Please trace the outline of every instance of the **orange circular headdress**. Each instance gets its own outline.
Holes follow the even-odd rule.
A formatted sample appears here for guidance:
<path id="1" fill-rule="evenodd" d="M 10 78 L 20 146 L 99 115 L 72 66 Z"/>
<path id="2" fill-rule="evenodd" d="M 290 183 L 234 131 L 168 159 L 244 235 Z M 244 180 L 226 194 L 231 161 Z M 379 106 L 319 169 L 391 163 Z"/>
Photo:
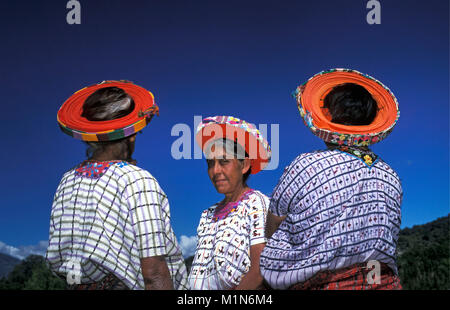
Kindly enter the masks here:
<path id="1" fill-rule="evenodd" d="M 334 69 L 323 71 L 313 76 L 305 83 L 299 86 L 294 93 L 300 113 L 306 125 L 313 133 L 326 142 L 340 145 L 355 146 L 367 146 L 383 140 L 392 130 L 396 123 L 400 114 L 397 100 L 392 92 L 384 85 L 379 81 L 370 76 L 354 70 L 346 69 Z M 339 124 L 331 122 L 331 117 L 323 107 L 326 95 L 335 87 L 347 83 L 351 83 L 359 85 L 365 88 L 372 96 L 377 103 L 378 107 L 378 112 L 373 122 L 368 125 L 351 126 Z"/>
<path id="2" fill-rule="evenodd" d="M 57 114 L 57 120 L 63 132 L 74 138 L 86 141 L 111 141 L 127 137 L 143 129 L 150 121 L 155 113 L 159 115 L 159 108 L 154 102 L 154 97 L 152 93 L 145 89 L 132 83 L 115 81 L 104 81 L 102 83 L 86 87 L 76 92 L 64 102 Z M 121 89 L 127 93 L 133 100 L 135 104 L 134 110 L 127 115 L 117 119 L 102 121 L 90 121 L 82 116 L 84 103 L 87 98 L 96 91 L 108 87 L 116 87 Z"/>

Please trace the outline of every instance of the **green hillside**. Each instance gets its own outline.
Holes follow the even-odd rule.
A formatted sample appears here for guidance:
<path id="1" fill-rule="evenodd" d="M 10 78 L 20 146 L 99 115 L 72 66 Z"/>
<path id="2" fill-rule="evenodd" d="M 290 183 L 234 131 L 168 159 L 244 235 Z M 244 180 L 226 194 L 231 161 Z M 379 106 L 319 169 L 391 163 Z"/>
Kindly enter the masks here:
<path id="1" fill-rule="evenodd" d="M 7 277 L 0 279 L 0 289 L 23 290 L 48 290 L 65 289 L 65 282 L 53 275 L 45 263 L 44 257 L 37 255 L 31 255 L 15 266 L 13 270 L 9 273 Z"/>
<path id="2" fill-rule="evenodd" d="M 398 262 L 399 272 L 402 283 L 404 289 L 419 290 L 445 289 L 446 290 L 450 289 L 450 243 L 449 220 L 449 214 L 432 222 L 422 225 L 404 229 L 400 232 L 398 244 Z"/>

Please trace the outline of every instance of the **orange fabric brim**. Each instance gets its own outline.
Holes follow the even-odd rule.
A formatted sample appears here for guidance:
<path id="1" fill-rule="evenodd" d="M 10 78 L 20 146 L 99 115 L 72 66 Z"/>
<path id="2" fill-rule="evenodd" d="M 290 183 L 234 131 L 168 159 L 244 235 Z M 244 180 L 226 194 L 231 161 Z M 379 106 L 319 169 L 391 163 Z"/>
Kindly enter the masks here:
<path id="1" fill-rule="evenodd" d="M 154 97 L 152 93 L 141 87 L 131 83 L 114 82 L 105 83 L 86 87 L 78 91 L 65 101 L 58 112 L 57 116 L 58 122 L 59 122 L 66 127 L 76 131 L 94 134 L 117 130 L 134 124 L 146 117 L 139 113 L 145 111 L 154 106 Z M 107 121 L 90 121 L 81 116 L 84 102 L 90 95 L 99 89 L 107 87 L 117 87 L 122 89 L 133 98 L 135 105 L 134 110 L 129 114 L 121 118 Z"/>
<path id="2" fill-rule="evenodd" d="M 311 113 L 314 126 L 321 129 L 344 134 L 373 134 L 385 131 L 395 123 L 398 115 L 398 107 L 392 94 L 384 87 L 374 80 L 353 72 L 335 72 L 327 74 L 318 75 L 309 80 L 305 86 L 301 98 L 301 103 L 304 109 Z M 330 115 L 326 114 L 327 110 L 322 108 L 325 96 L 335 87 L 346 83 L 352 83 L 357 84 L 365 88 L 373 97 L 378 105 L 378 111 L 374 120 L 370 125 L 356 126 L 350 126 L 332 123 Z"/>

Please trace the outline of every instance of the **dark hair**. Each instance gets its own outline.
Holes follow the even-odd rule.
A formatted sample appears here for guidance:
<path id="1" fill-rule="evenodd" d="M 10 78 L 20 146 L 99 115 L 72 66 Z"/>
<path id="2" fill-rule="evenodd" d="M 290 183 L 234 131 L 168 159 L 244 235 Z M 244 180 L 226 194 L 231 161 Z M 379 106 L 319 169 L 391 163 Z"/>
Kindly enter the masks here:
<path id="1" fill-rule="evenodd" d="M 332 90 L 325 98 L 323 108 L 327 108 L 332 118 L 331 122 L 346 125 L 368 125 L 372 123 L 376 116 L 378 108 L 376 102 L 368 91 L 363 87 L 359 85 L 351 83 L 347 83 L 334 87 Z"/>
<path id="2" fill-rule="evenodd" d="M 82 116 L 91 121 L 101 121 L 117 119 L 127 115 L 134 110 L 135 104 L 133 100 L 123 89 L 116 87 L 106 87 L 98 90 L 91 94 L 84 102 L 83 107 Z M 133 146 L 129 140 L 129 137 L 124 138 L 112 141 L 86 142 L 88 146 L 86 152 L 87 158 L 92 158 L 95 152 L 102 151 L 105 147 L 115 145 L 123 152 L 127 151 L 129 156 L 127 160 L 131 160 L 131 154 L 133 151 Z"/>
<path id="3" fill-rule="evenodd" d="M 98 90 L 91 94 L 84 102 L 82 116 L 91 121 L 100 121 L 116 119 L 127 115 L 133 111 L 135 106 L 134 100 L 122 89 L 117 87 L 106 87 Z"/>
<path id="4" fill-rule="evenodd" d="M 238 158 L 239 161 L 243 162 L 245 160 L 243 159 L 239 159 L 238 156 L 239 153 L 238 150 L 239 147 L 238 146 L 237 140 L 236 140 L 232 142 L 234 142 L 234 156 Z M 250 166 L 246 173 L 243 174 L 243 182 L 245 185 L 251 173 L 251 166 Z M 245 153 L 245 158 L 249 158 L 248 152 L 244 151 Z M 226 140 L 225 138 L 222 140 Z"/>

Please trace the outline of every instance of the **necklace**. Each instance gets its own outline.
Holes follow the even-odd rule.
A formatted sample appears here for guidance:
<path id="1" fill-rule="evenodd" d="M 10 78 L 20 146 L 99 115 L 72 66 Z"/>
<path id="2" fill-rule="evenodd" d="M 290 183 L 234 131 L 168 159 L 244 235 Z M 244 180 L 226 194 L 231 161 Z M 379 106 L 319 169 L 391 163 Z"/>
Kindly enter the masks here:
<path id="1" fill-rule="evenodd" d="M 340 151 L 345 152 L 357 157 L 364 162 L 367 166 L 371 167 L 374 164 L 378 157 L 377 155 L 367 148 L 360 148 L 348 146 L 342 146 L 338 148 Z"/>
<path id="2" fill-rule="evenodd" d="M 347 153 L 356 157 L 357 157 L 368 166 L 371 167 L 376 161 L 378 157 L 377 155 L 373 153 L 370 149 L 366 148 L 362 148 L 351 146 L 339 146 L 329 145 L 328 148 L 332 150 L 339 150 L 339 151 Z"/>

